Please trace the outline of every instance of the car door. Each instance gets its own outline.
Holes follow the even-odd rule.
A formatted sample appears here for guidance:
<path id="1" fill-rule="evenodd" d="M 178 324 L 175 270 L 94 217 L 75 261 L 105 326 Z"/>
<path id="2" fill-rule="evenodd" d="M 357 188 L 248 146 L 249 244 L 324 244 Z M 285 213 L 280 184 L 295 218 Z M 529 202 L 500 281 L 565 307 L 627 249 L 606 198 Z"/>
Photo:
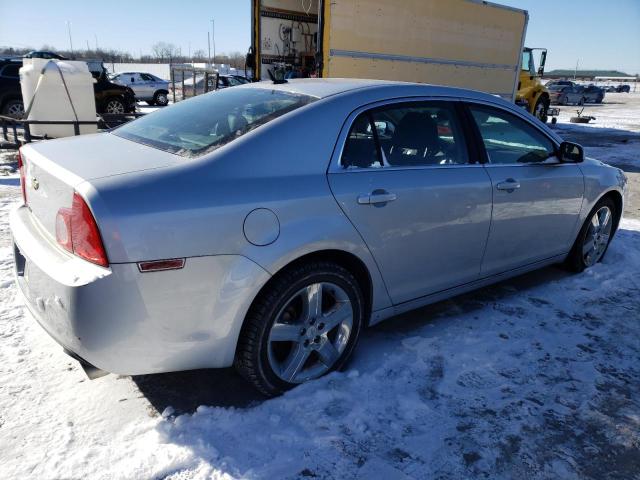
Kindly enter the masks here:
<path id="1" fill-rule="evenodd" d="M 128 73 L 123 75 L 123 79 L 127 85 L 133 90 L 135 95 L 137 99 L 145 98 L 144 86 L 141 78 L 138 73 Z"/>
<path id="2" fill-rule="evenodd" d="M 156 90 L 160 88 L 157 84 L 156 78 L 148 74 L 142 73 L 140 75 L 143 94 L 145 99 L 152 99 L 154 95 Z"/>
<path id="3" fill-rule="evenodd" d="M 477 154 L 468 150 L 457 109 L 453 103 L 441 101 L 393 102 L 352 114 L 338 142 L 342 146 L 334 159 L 328 176 L 330 187 L 339 205 L 363 238 L 380 268 L 392 301 L 397 304 L 477 279 L 490 225 L 491 205 L 491 184 L 487 172 L 478 161 Z"/>
<path id="4" fill-rule="evenodd" d="M 501 109 L 477 104 L 470 104 L 469 108 L 486 153 L 485 168 L 489 175 L 493 186 L 493 209 L 490 233 L 482 266 L 482 276 L 495 274 L 569 252 L 574 239 L 573 235 L 582 204 L 584 189 L 583 174 L 576 163 L 561 163 L 556 156 L 557 147 L 553 140 L 535 126 L 521 117 Z"/>

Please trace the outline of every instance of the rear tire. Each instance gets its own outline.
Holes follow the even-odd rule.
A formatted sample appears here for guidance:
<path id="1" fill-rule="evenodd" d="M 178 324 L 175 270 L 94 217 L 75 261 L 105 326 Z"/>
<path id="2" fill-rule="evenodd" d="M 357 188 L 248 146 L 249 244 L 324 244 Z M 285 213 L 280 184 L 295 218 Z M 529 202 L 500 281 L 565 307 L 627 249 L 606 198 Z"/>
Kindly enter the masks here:
<path id="1" fill-rule="evenodd" d="M 160 106 L 164 106 L 168 105 L 169 100 L 168 99 L 168 94 L 164 92 L 156 92 L 153 99 L 153 103 L 156 105 Z"/>
<path id="2" fill-rule="evenodd" d="M 126 108 L 124 103 L 122 99 L 117 97 L 110 97 L 105 101 L 103 109 L 103 113 L 114 114 L 122 114 L 126 113 Z"/>
<path id="3" fill-rule="evenodd" d="M 278 275 L 256 298 L 247 315 L 239 338 L 234 364 L 239 373 L 266 396 L 276 396 L 298 385 L 344 367 L 358 342 L 360 332 L 365 322 L 364 316 L 365 308 L 363 296 L 358 282 L 348 270 L 334 263 L 322 261 L 315 261 L 294 266 Z"/>
<path id="4" fill-rule="evenodd" d="M 16 118 L 21 118 L 24 113 L 24 106 L 23 101 L 15 99 L 7 101 L 2 110 L 2 114 L 8 116 Z"/>
<path id="5" fill-rule="evenodd" d="M 565 266 L 571 271 L 579 273 L 601 261 L 605 255 L 609 244 L 615 232 L 614 229 L 619 214 L 612 199 L 605 197 L 598 202 L 590 212 L 585 221 L 565 262 Z"/>

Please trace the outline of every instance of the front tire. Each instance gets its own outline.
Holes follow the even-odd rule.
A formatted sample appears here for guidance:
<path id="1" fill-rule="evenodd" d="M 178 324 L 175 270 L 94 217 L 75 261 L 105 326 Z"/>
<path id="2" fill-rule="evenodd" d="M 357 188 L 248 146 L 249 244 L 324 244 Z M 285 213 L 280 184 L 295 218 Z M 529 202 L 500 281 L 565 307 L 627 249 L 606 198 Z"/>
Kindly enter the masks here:
<path id="1" fill-rule="evenodd" d="M 321 261 L 316 261 L 292 267 L 282 273 L 260 293 L 249 310 L 241 332 L 236 353 L 235 366 L 241 375 L 267 396 L 279 395 L 296 386 L 342 368 L 348 361 L 357 343 L 364 321 L 365 308 L 363 296 L 358 282 L 350 272 L 337 264 Z"/>
<path id="2" fill-rule="evenodd" d="M 618 213 L 615 204 L 609 197 L 600 200 L 591 211 L 587 217 L 567 258 L 564 264 L 572 271 L 577 272 L 581 272 L 601 261 L 605 255 L 615 230 L 614 228 Z"/>
<path id="3" fill-rule="evenodd" d="M 538 99 L 534 108 L 534 116 L 544 123 L 546 123 L 548 119 L 548 109 L 549 105 L 547 100 L 542 97 Z"/>

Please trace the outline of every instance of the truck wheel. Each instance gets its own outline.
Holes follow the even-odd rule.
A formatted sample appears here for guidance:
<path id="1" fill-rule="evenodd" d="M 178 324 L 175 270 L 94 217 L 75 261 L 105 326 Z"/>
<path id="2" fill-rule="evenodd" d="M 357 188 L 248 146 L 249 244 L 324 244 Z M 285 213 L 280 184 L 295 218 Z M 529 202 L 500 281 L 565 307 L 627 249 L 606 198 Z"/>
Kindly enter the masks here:
<path id="1" fill-rule="evenodd" d="M 540 120 L 541 122 L 546 123 L 548 119 L 548 104 L 544 98 L 539 98 L 535 105 L 534 112 L 534 116 Z"/>
<path id="2" fill-rule="evenodd" d="M 4 106 L 2 110 L 2 114 L 5 115 L 16 118 L 21 118 L 24 113 L 24 103 L 20 100 L 9 100 Z"/>
<path id="3" fill-rule="evenodd" d="M 168 97 L 166 92 L 160 91 L 155 93 L 153 100 L 154 103 L 159 106 L 166 106 L 168 103 Z"/>

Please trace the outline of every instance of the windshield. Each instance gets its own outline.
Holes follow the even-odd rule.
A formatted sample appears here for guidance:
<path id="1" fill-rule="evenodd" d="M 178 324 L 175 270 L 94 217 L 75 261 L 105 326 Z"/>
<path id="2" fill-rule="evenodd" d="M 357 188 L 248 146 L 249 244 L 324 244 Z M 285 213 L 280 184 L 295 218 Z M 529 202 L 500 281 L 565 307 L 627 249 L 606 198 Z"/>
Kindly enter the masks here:
<path id="1" fill-rule="evenodd" d="M 148 145 L 159 149 L 184 156 L 193 157 L 210 152 L 228 143 L 265 123 L 314 101 L 313 97 L 274 90 L 259 88 L 232 88 L 198 96 L 145 116 L 117 128 L 113 133 L 123 138 Z"/>
<path id="2" fill-rule="evenodd" d="M 548 87 L 548 90 L 555 91 L 560 91 L 566 88 L 568 86 L 559 84 L 555 84 Z"/>

